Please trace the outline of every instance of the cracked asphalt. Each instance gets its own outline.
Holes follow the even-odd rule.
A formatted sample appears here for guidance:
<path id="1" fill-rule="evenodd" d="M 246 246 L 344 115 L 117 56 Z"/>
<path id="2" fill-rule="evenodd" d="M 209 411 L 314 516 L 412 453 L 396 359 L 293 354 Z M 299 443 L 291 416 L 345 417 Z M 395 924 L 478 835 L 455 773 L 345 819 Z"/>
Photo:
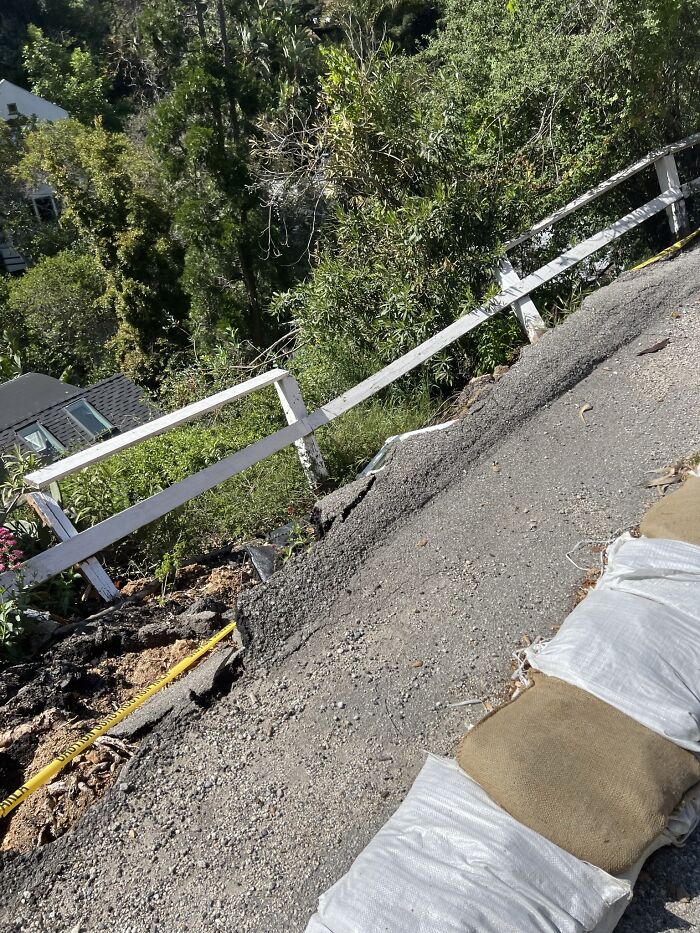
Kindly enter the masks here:
<path id="1" fill-rule="evenodd" d="M 581 309 L 524 356 L 455 428 L 402 445 L 373 483 L 348 490 L 322 542 L 244 599 L 241 625 L 252 640 L 243 673 L 227 695 L 207 708 L 183 704 L 152 732 L 113 790 L 66 836 L 33 854 L 3 859 L 0 889 L 0 929 L 8 931 L 118 931 L 124 933 L 219 930 L 264 933 L 303 930 L 321 892 L 337 879 L 400 802 L 428 752 L 451 755 L 468 724 L 481 715 L 480 707 L 449 707 L 463 698 L 498 697 L 510 674 L 510 658 L 526 637 L 549 636 L 566 615 L 582 575 L 565 557 L 581 540 L 603 542 L 636 523 L 655 494 L 645 486 L 650 471 L 700 448 L 700 251 L 625 276 L 589 298 Z M 658 853 L 648 862 L 619 930 L 629 933 L 700 930 L 700 832 L 682 849 Z M 668 335 L 670 345 L 656 354 L 636 355 Z M 583 567 L 593 559 L 582 550 Z"/>

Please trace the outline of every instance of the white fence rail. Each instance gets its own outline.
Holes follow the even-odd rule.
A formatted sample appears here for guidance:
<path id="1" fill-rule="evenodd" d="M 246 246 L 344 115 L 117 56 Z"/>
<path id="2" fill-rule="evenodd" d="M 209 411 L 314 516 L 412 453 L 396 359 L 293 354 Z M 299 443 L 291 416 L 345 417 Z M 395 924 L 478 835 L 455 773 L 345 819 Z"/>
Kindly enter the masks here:
<path id="1" fill-rule="evenodd" d="M 673 154 L 700 143 L 699 133 L 650 154 L 605 181 L 505 244 L 506 253 L 653 165 L 662 190 L 659 195 L 596 234 L 585 239 L 521 280 L 505 255 L 496 273 L 503 290 L 486 304 L 459 319 L 412 350 L 314 412 L 308 413 L 296 380 L 288 371 L 277 368 L 28 474 L 25 480 L 38 491 L 28 494 L 27 501 L 56 534 L 59 544 L 25 561 L 18 571 L 0 574 L 0 592 L 12 593 L 20 583 L 33 586 L 75 565 L 107 602 L 119 594 L 95 556 L 116 542 L 293 443 L 296 447 L 302 466 L 312 488 L 318 488 L 328 476 L 313 433 L 412 370 L 497 313 L 511 306 L 532 341 L 537 340 L 547 329 L 530 297 L 532 292 L 665 209 L 672 235 L 681 235 L 688 226 L 685 198 L 700 185 L 700 177 L 682 186 Z M 287 421 L 287 426 L 88 529 L 78 532 L 57 504 L 44 490 L 52 483 L 144 441 L 203 416 L 269 385 L 274 385 Z"/>

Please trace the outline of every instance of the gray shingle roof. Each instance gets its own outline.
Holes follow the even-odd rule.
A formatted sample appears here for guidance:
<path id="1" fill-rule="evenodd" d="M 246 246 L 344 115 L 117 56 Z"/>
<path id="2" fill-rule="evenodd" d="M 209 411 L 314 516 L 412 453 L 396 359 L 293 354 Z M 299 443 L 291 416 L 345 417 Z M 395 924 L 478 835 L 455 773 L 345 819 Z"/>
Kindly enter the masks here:
<path id="1" fill-rule="evenodd" d="M 22 424 L 32 413 L 41 411 L 80 394 L 80 388 L 67 384 L 47 375 L 39 373 L 27 373 L 0 385 L 0 431 Z"/>
<path id="2" fill-rule="evenodd" d="M 0 452 L 6 452 L 17 446 L 29 449 L 17 436 L 18 430 L 36 422 L 43 425 L 68 451 L 89 446 L 94 440 L 78 426 L 65 410 L 65 405 L 81 398 L 86 400 L 117 429 L 122 432 L 151 420 L 157 413 L 144 397 L 141 390 L 126 376 L 117 374 L 84 389 L 66 384 L 43 374 L 30 373 L 0 385 Z"/>

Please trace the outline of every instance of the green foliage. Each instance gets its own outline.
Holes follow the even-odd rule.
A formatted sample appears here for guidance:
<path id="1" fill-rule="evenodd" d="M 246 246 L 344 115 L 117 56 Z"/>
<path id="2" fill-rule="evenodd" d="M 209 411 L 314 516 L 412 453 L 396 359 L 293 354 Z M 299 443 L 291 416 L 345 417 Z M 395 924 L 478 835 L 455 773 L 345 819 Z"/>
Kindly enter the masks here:
<path id="1" fill-rule="evenodd" d="M 21 655 L 21 646 L 27 623 L 25 611 L 28 607 L 28 600 L 25 591 L 20 588 L 10 596 L 0 587 L 0 664 L 17 660 Z"/>
<path id="2" fill-rule="evenodd" d="M 310 525 L 303 525 L 296 517 L 292 522 L 288 542 L 282 550 L 281 558 L 284 565 L 294 556 L 308 550 L 311 546 L 314 540 L 315 532 L 314 527 Z"/>
<path id="3" fill-rule="evenodd" d="M 324 195 L 330 199 L 311 277 L 277 301 L 277 312 L 300 323 L 303 338 L 346 337 L 373 366 L 387 361 L 482 301 L 494 285 L 492 271 L 502 241 L 653 146 L 694 131 L 700 121 L 699 38 L 688 26 L 690 16 L 700 13 L 698 1 L 639 5 L 619 0 L 602 7 L 591 0 L 571 11 L 562 0 L 524 0 L 510 7 L 473 0 L 452 0 L 447 6 L 443 28 L 425 53 L 411 57 L 398 54 L 387 45 L 326 49 L 327 72 L 322 79 L 319 145 L 324 148 Z M 452 354 L 431 364 L 434 381 L 445 384 L 462 378 L 466 370 L 483 371 L 510 354 L 519 339 L 513 323 L 498 319 Z M 550 246 L 553 254 L 652 195 L 656 182 L 651 172 L 589 210 L 558 225 Z M 540 247 L 535 242 L 520 250 L 523 265 L 530 268 Z M 625 266 L 625 253 L 616 255 L 617 268 Z M 639 245 L 627 240 L 628 257 Z"/>
<path id="4" fill-rule="evenodd" d="M 106 277 L 93 255 L 80 253 L 74 250 L 65 250 L 53 256 L 43 257 L 22 276 L 11 280 L 4 312 L 0 309 L 0 327 L 4 327 L 12 345 L 25 346 L 23 365 L 29 371 L 46 372 L 58 378 L 64 376 L 79 383 L 89 381 L 109 360 L 108 344 L 116 334 L 117 323 L 113 308 L 105 299 Z"/>
<path id="5" fill-rule="evenodd" d="M 523 337 L 520 325 L 513 313 L 498 314 L 478 327 L 471 335 L 470 342 L 473 348 L 473 357 L 476 362 L 475 369 L 476 374 L 491 373 L 497 366 L 513 364 L 517 349 L 523 344 Z"/>
<path id="6" fill-rule="evenodd" d="M 72 231 L 85 252 L 89 252 L 105 282 L 104 302 L 106 316 L 116 318 L 118 326 L 112 345 L 123 370 L 142 381 L 151 382 L 164 363 L 157 355 L 169 353 L 183 341 L 181 325 L 188 308 L 178 282 L 180 251 L 171 234 L 166 194 L 143 151 L 134 146 L 125 135 L 109 132 L 99 123 L 89 128 L 72 119 L 39 126 L 26 136 L 26 151 L 16 171 L 17 176 L 33 186 L 45 180 L 60 193 L 62 206 L 61 224 Z"/>
<path id="7" fill-rule="evenodd" d="M 112 6 L 112 0 L 5 0 L 0 11 L 0 59 L 3 77 L 22 86 L 26 86 L 26 74 L 23 67 L 23 51 L 28 41 L 28 30 L 31 25 L 39 27 L 48 35 L 57 40 L 68 34 L 78 37 L 85 43 L 96 49 L 105 38 L 108 31 L 107 9 Z"/>
<path id="8" fill-rule="evenodd" d="M 29 41 L 24 50 L 24 66 L 34 93 L 56 103 L 82 122 L 89 123 L 99 116 L 109 123 L 114 115 L 107 98 L 111 82 L 105 70 L 101 68 L 90 51 L 63 39 L 55 41 L 47 37 L 39 26 L 29 25 L 28 30 Z"/>
<path id="9" fill-rule="evenodd" d="M 23 370 L 23 364 L 21 358 L 19 349 L 8 332 L 4 330 L 0 336 L 0 381 L 8 380 L 22 374 Z"/>

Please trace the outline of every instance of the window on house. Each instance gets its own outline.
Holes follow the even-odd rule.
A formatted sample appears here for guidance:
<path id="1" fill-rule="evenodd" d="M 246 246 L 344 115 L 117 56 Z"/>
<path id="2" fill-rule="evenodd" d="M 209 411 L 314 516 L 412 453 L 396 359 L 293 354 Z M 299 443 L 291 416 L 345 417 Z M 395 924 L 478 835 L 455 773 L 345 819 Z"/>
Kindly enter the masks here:
<path id="1" fill-rule="evenodd" d="M 93 407 L 90 403 L 83 399 L 81 399 L 68 405 L 65 409 L 71 417 L 86 433 L 90 435 L 91 439 L 95 439 L 107 433 L 114 431 L 114 426 Z"/>
<path id="2" fill-rule="evenodd" d="M 35 213 L 38 219 L 43 222 L 52 221 L 57 218 L 58 213 L 53 196 L 43 196 L 32 198 Z"/>
<path id="3" fill-rule="evenodd" d="M 17 433 L 33 450 L 42 456 L 51 456 L 57 453 L 61 453 L 65 451 L 65 447 L 45 428 L 37 422 L 27 426 L 18 430 Z"/>
<path id="4" fill-rule="evenodd" d="M 17 104 L 13 102 L 7 104 L 8 116 L 13 117 L 19 115 Z"/>

